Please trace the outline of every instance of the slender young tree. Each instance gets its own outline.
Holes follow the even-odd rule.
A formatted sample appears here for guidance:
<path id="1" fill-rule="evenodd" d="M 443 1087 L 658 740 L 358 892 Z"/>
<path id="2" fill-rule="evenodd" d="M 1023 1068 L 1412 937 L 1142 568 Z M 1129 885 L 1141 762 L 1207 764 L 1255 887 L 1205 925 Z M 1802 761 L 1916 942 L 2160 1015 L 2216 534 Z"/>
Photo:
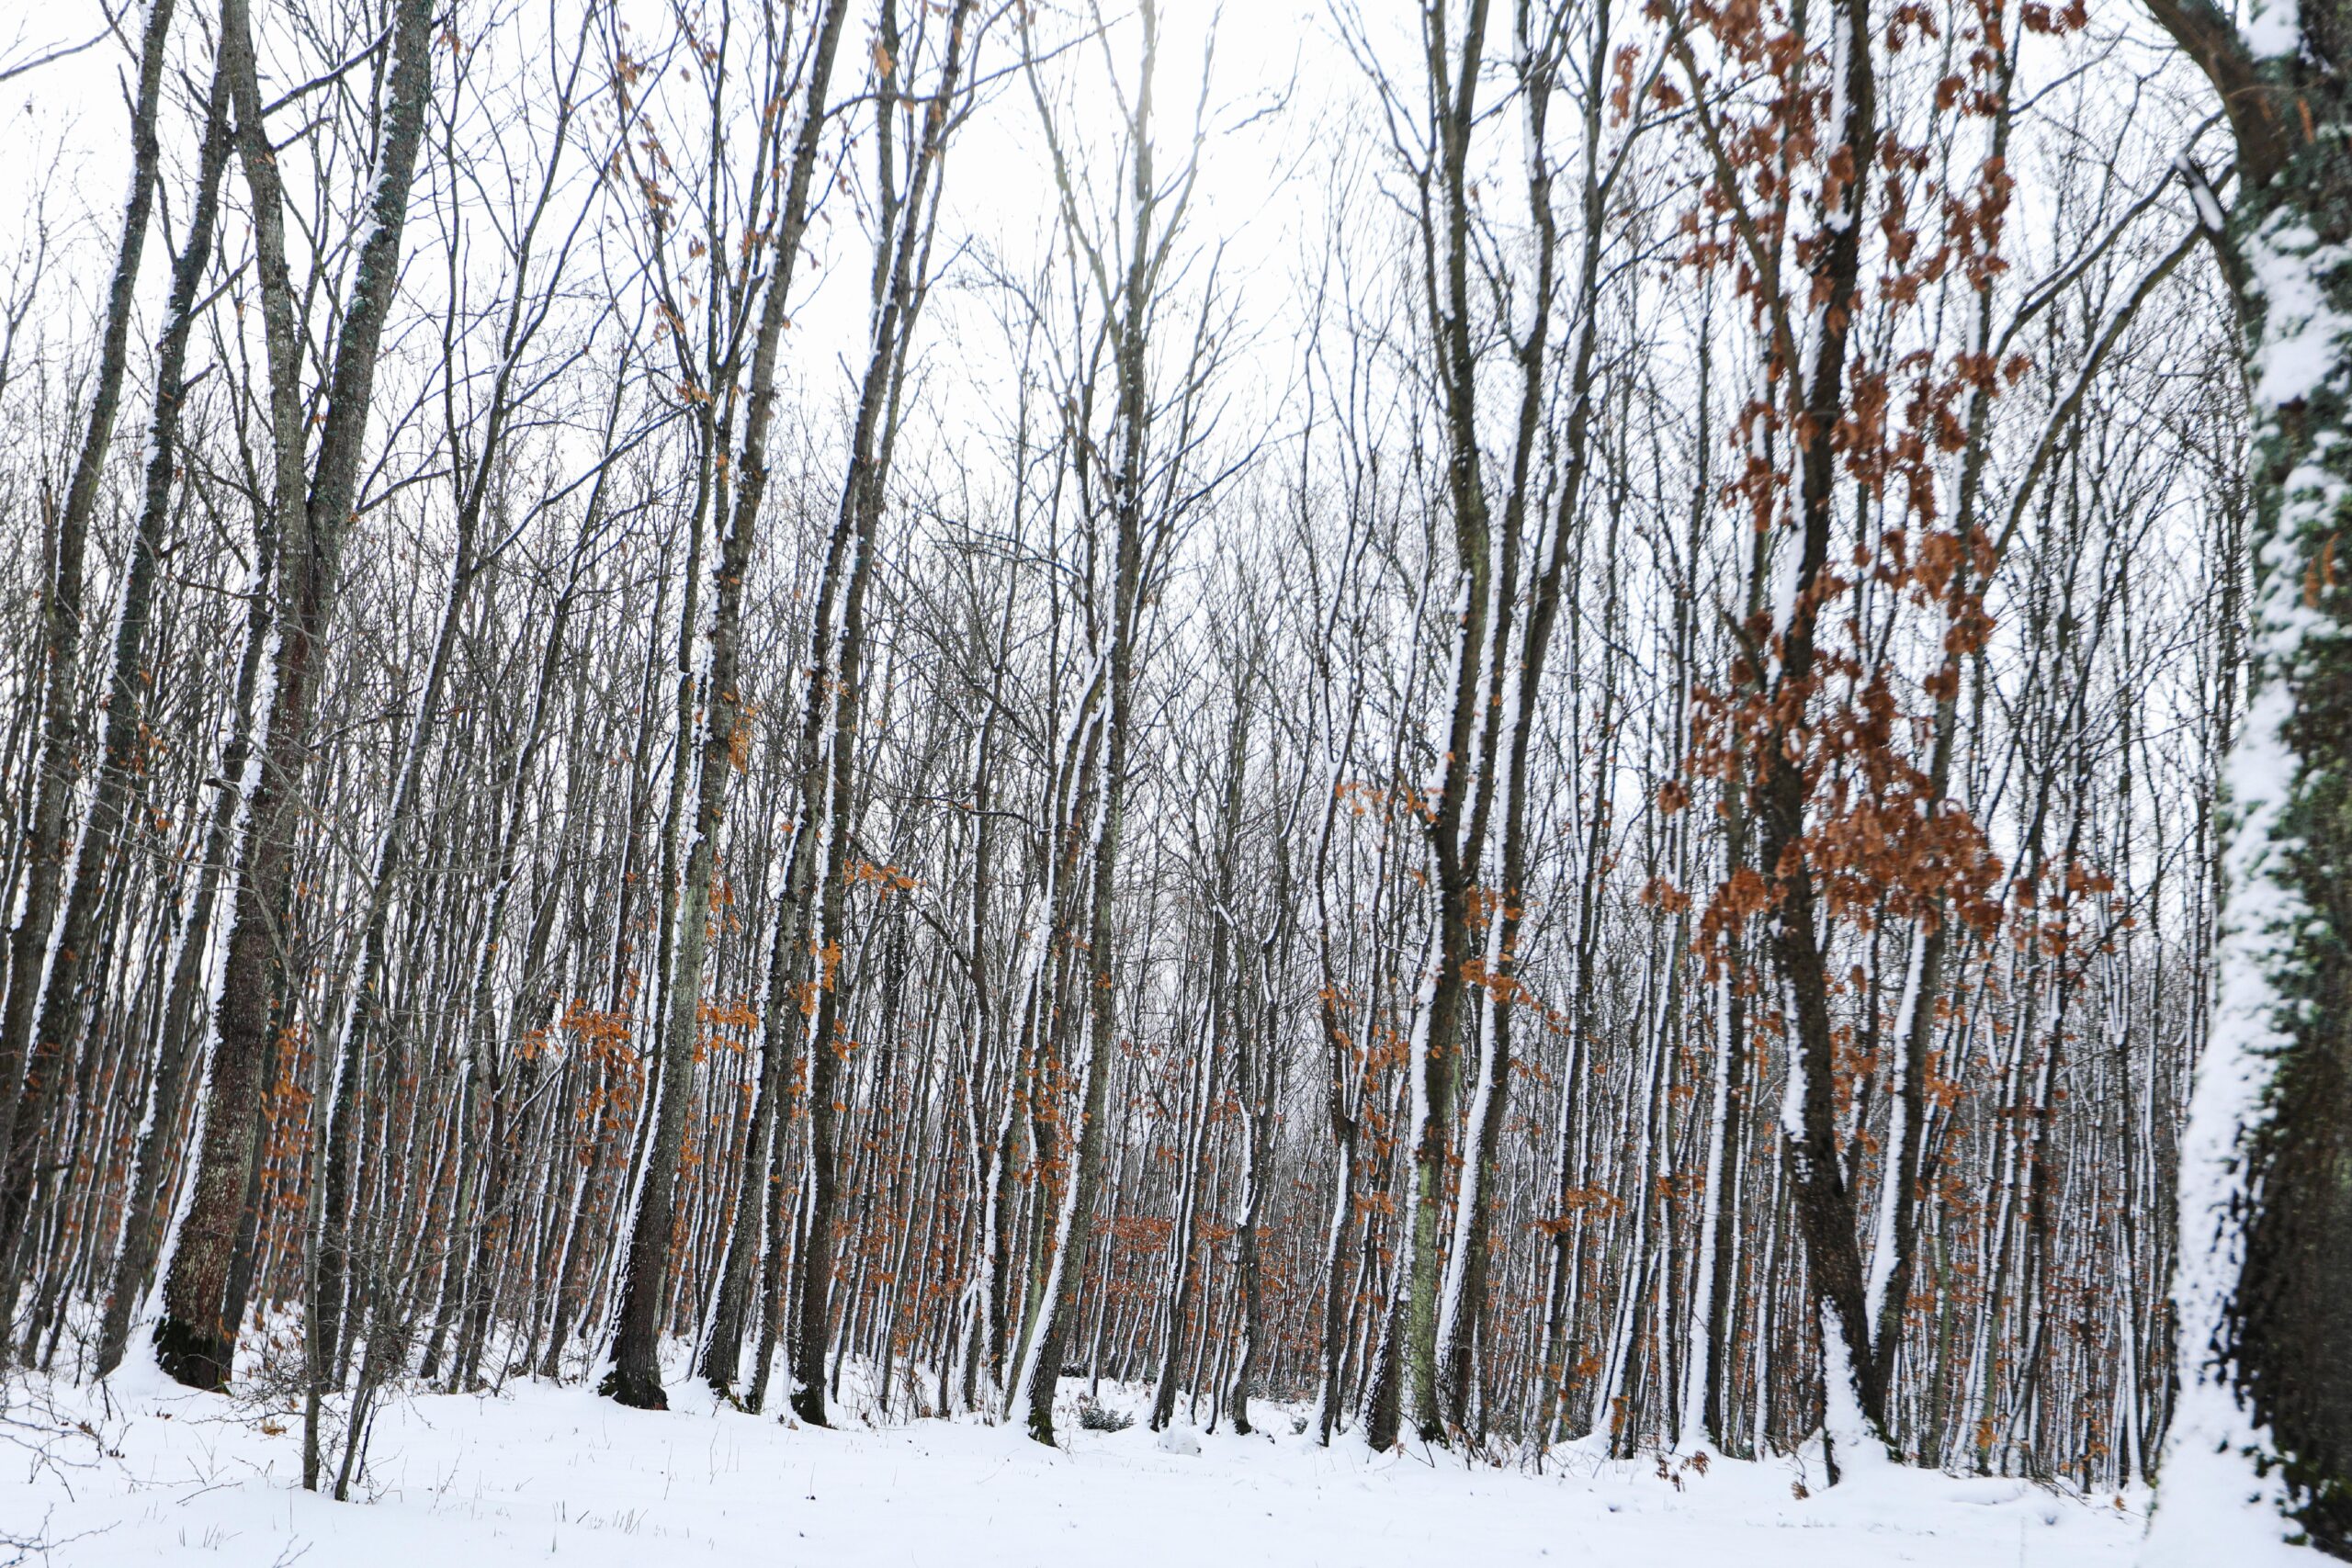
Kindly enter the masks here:
<path id="1" fill-rule="evenodd" d="M 18 1286 L 18 1243 L 31 1206 L 37 1134 L 53 1119 L 67 1079 L 72 1042 L 82 1033 L 89 1005 L 84 982 L 98 942 L 102 896 L 128 849 L 129 814 L 148 746 L 143 671 L 175 468 L 181 405 L 188 391 L 187 359 L 198 291 L 212 257 L 220 183 L 229 153 L 228 72 L 218 51 L 202 133 L 194 199 L 180 254 L 174 261 L 156 359 L 154 403 L 150 416 L 142 496 L 121 594 L 104 701 L 106 716 L 98 773 L 69 880 L 17 1119 L 19 1143 L 0 1186 L 0 1324 L 12 1320 Z M 131 1296 L 145 1289 L 153 1246 L 151 1226 L 127 1240 L 99 1358 L 106 1369 L 119 1360 Z M 158 1112 L 176 1118 L 178 1073 L 158 1074 L 170 1088 L 160 1091 Z"/>
<path id="2" fill-rule="evenodd" d="M 618 1309 L 612 1368 L 600 1387 L 621 1403 L 645 1408 L 665 1407 L 657 1353 L 672 1239 L 675 1179 L 693 1082 L 717 850 L 744 707 L 739 649 L 743 603 L 768 477 L 768 453 L 779 345 L 788 316 L 792 279 L 806 229 L 833 62 L 847 10 L 846 0 L 834 0 L 819 15 L 802 62 L 807 95 L 787 159 L 780 157 L 775 209 L 763 215 L 776 240 L 758 285 L 763 291 L 752 355 L 742 448 L 721 471 L 730 477 L 704 679 L 681 681 L 680 735 L 692 735 L 696 786 L 692 840 L 679 893 L 665 992 L 667 1011 L 660 1021 L 662 1083 L 656 1122 L 639 1188 Z M 786 28 L 776 39 L 775 91 L 788 77 L 787 57 L 797 41 Z M 713 396 L 735 397 L 731 367 L 727 386 L 707 392 L 699 407 L 708 411 Z M 780 116 L 769 116 L 777 148 L 784 147 Z M 689 749 L 682 739 L 676 767 L 685 772 Z M 722 425 L 705 441 L 726 439 Z"/>
<path id="3" fill-rule="evenodd" d="M 830 736 L 827 829 L 817 932 L 819 961 L 832 972 L 820 981 L 808 1046 L 810 1172 L 807 1239 L 800 1251 L 793 1407 L 802 1419 L 821 1426 L 826 1422 L 825 1371 L 833 1299 L 836 1099 L 842 1058 L 846 914 L 856 795 L 855 764 L 868 679 L 867 602 L 875 577 L 876 543 L 902 407 L 911 340 L 931 280 L 932 249 L 950 132 L 961 118 L 961 81 L 977 44 L 973 0 L 959 0 L 947 17 L 936 84 L 920 110 L 922 131 L 906 148 L 907 169 L 894 167 L 907 64 L 913 41 L 900 32 L 894 0 L 884 0 L 877 67 L 884 80 L 877 102 L 878 220 L 871 338 L 840 507 L 854 559 L 843 591 Z"/>
<path id="4" fill-rule="evenodd" d="M 22 848 L 26 885 L 9 936 L 5 1003 L 0 1003 L 0 1156 L 8 1162 L 0 1180 L 12 1187 L 22 1184 L 18 1108 L 42 989 L 43 970 L 71 851 L 66 817 L 75 789 L 81 728 L 80 682 L 88 538 L 120 402 L 137 286 L 155 197 L 160 150 L 158 118 L 174 0 L 159 0 L 146 9 L 140 39 L 138 77 L 130 108 L 131 177 L 107 290 L 91 398 L 62 509 L 53 516 L 53 565 L 41 591 L 41 706 L 37 781 Z M 42 1093 L 37 1069 L 28 1087 L 37 1098 Z"/>

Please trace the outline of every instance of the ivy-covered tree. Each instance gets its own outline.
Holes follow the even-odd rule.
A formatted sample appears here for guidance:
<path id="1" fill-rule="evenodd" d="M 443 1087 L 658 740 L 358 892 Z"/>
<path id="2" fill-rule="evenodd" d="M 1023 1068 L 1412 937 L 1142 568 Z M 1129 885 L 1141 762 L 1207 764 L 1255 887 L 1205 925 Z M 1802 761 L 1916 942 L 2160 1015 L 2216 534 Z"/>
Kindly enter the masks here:
<path id="1" fill-rule="evenodd" d="M 2148 0 L 2150 11 L 2214 85 L 2235 141 L 2234 187 L 2225 203 L 2191 160 L 2181 163 L 2235 300 L 2256 433 L 2246 713 L 2225 766 L 2229 815 L 2213 1035 L 2199 1068 L 2180 1162 L 2181 1253 L 2173 1286 L 2182 1393 L 2164 1466 L 2147 1561 L 2167 1564 L 2242 1561 L 2250 1531 L 2351 1559 L 2352 1552 L 2352 605 L 2335 564 L 2352 468 L 2352 6 L 2334 0 L 2256 0 L 2236 22 L 2206 0 Z"/>

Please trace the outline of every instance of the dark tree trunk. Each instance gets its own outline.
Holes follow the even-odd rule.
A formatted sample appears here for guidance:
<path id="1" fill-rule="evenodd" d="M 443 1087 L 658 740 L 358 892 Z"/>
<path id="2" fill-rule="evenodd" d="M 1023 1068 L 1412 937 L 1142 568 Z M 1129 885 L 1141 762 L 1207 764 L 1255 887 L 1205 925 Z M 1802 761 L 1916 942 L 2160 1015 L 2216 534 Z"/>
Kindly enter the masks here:
<path id="1" fill-rule="evenodd" d="M 835 0 L 825 11 L 810 67 L 808 102 L 794 151 L 781 238 L 763 308 L 752 363 L 749 411 L 718 576 L 707 684 L 703 691 L 699 775 L 693 842 L 681 886 L 662 1037 L 662 1080 L 658 1113 L 631 1231 L 611 1371 L 602 1390 L 622 1404 L 650 1409 L 666 1407 L 658 1362 L 658 1340 L 667 1282 L 675 1179 L 690 1099 L 717 847 L 744 706 L 739 674 L 741 605 L 767 479 L 767 440 L 775 402 L 775 368 L 824 115 L 827 86 L 846 7 L 845 0 Z"/>
<path id="2" fill-rule="evenodd" d="M 1788 1026 L 1792 1072 L 1799 1080 L 1797 1117 L 1786 1142 L 1798 1223 L 1825 1330 L 1824 1380 L 1848 1383 L 1828 1395 L 1832 1414 L 1849 1393 L 1872 1441 L 1884 1430 L 1884 1392 L 1871 1353 L 1871 1325 L 1852 1198 L 1839 1153 L 1829 977 L 1816 888 L 1804 846 L 1809 818 L 1808 783 L 1780 721 L 1758 744 L 1753 810 L 1758 834 L 1758 864 L 1775 899 L 1767 921 L 1773 962 L 1792 1006 Z M 1774 694 L 1782 711 L 1808 694 L 1816 673 L 1815 629 L 1822 581 L 1831 548 L 1849 340 L 1858 297 L 1862 213 L 1876 139 L 1869 15 L 1864 0 L 1842 0 L 1831 25 L 1844 28 L 1848 45 L 1831 52 L 1845 67 L 1843 122 L 1836 128 L 1840 169 L 1836 214 L 1808 279 L 1821 306 L 1821 325 L 1805 375 L 1799 445 L 1799 550 L 1787 626 L 1780 640 Z"/>
<path id="3" fill-rule="evenodd" d="M 356 505 L 359 468 L 383 327 L 398 281 L 400 247 L 430 92 L 431 0 L 399 0 L 382 141 L 351 294 L 336 353 L 308 502 L 296 506 L 284 487 L 300 481 L 303 443 L 290 292 L 285 282 L 282 242 L 263 244 L 262 263 L 281 524 L 294 524 L 281 537 L 276 676 L 236 880 L 232 931 L 215 1023 L 215 1047 L 195 1190 L 165 1283 L 165 1312 L 155 1331 L 159 1359 L 168 1374 L 194 1388 L 220 1388 L 226 1382 L 233 1356 L 235 1323 L 224 1320 L 231 1264 L 263 1095 L 262 1065 L 270 1039 L 286 907 L 316 691 L 334 609 L 342 546 Z M 279 223 L 281 199 L 252 75 L 250 32 L 241 0 L 229 0 L 223 14 L 224 46 L 238 64 L 233 85 L 244 164 L 260 227 Z"/>
<path id="4" fill-rule="evenodd" d="M 2148 0 L 2149 7 L 2219 92 L 2237 143 L 2237 196 L 2225 215 L 2194 167 L 2185 168 L 2237 300 L 2258 430 L 2246 715 L 2226 773 L 2232 793 L 2213 1032 L 2199 1068 L 2179 1162 L 2180 1252 L 2174 1285 L 2182 1390 L 2159 1487 L 2150 1560 L 2170 1564 L 2209 1562 L 2247 1526 L 2247 1501 L 2328 1556 L 2352 1561 L 2352 595 L 2334 567 L 2344 518 L 2338 494 L 2352 474 L 2352 351 L 2337 324 L 2352 304 L 2352 5 L 2312 0 L 2242 30 L 2206 0 Z"/>

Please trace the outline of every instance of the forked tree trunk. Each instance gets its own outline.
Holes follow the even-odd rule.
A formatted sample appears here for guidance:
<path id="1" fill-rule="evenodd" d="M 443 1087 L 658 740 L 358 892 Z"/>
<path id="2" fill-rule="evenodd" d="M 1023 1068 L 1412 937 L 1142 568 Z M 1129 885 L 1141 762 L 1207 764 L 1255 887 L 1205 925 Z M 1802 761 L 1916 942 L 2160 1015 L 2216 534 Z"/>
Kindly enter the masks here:
<path id="1" fill-rule="evenodd" d="M 848 934 L 845 918 L 849 851 L 857 817 L 854 770 L 864 695 L 866 599 L 874 575 L 875 543 L 901 407 L 910 342 L 929 281 L 931 235 L 938 209 L 937 189 L 967 48 L 973 0 L 959 0 L 947 21 L 948 37 L 940 81 L 922 117 L 923 135 L 910 149 L 911 176 L 903 191 L 890 192 L 892 145 L 887 133 L 880 138 L 886 195 L 882 211 L 884 243 L 877 256 L 869 353 L 842 503 L 842 521 L 854 524 L 853 558 L 844 592 L 831 750 L 831 773 L 820 914 L 822 967 L 808 1058 L 810 1169 L 808 1220 L 800 1256 L 792 1406 L 802 1420 L 826 1424 L 826 1360 L 830 1341 L 835 1193 L 835 1096 L 843 1044 L 839 1037 L 848 976 L 838 972 Z M 889 69 L 878 112 L 887 128 L 903 91 L 902 67 Z M 900 52 L 894 6 L 886 6 L 880 51 L 885 59 Z"/>
<path id="2" fill-rule="evenodd" d="M 1441 1224 L 1454 1166 L 1454 1104 L 1472 949 L 1472 908 L 1495 769 L 1489 744 L 1498 706 L 1488 700 L 1487 647 L 1493 605 L 1492 528 L 1482 468 L 1474 341 L 1470 162 L 1487 14 L 1486 0 L 1471 0 L 1458 42 L 1448 34 L 1445 7 L 1425 6 L 1422 24 L 1434 157 L 1424 176 L 1421 257 L 1439 370 L 1454 581 L 1454 640 L 1444 762 L 1426 831 L 1435 873 L 1437 910 L 1408 1059 L 1412 1190 L 1366 1438 L 1374 1450 L 1394 1446 L 1407 1415 L 1423 1441 L 1442 1441 L 1445 1430 L 1439 1380 Z"/>
<path id="3" fill-rule="evenodd" d="M 1100 482 L 1113 531 L 1111 594 L 1103 643 L 1106 703 L 1085 940 L 1086 1034 L 1075 1157 L 1051 1218 L 1041 1212 L 1036 1235 L 1046 1254 L 1036 1282 L 1038 1303 L 1011 1397 L 1025 1402 L 1028 1433 L 1048 1446 L 1055 1441 L 1053 1407 L 1066 1348 L 1079 1314 L 1080 1283 L 1091 1247 L 1104 1156 L 1111 1058 L 1117 1046 L 1114 921 L 1115 889 L 1125 822 L 1140 622 L 1145 610 L 1146 529 L 1161 519 L 1147 516 L 1147 447 L 1153 433 L 1148 356 L 1159 281 L 1158 269 L 1176 230 L 1173 221 L 1162 227 L 1152 138 L 1153 103 L 1159 21 L 1157 6 L 1147 0 L 1139 8 L 1142 54 L 1138 83 L 1124 124 L 1130 183 L 1122 217 L 1127 228 L 1123 274 L 1113 277 L 1093 239 L 1082 234 L 1067 162 L 1057 141 L 1055 158 L 1066 241 L 1086 255 L 1106 319 L 1102 325 L 1116 382 L 1111 461 L 1097 479 L 1088 433 L 1074 430 L 1079 486 Z M 1088 794 L 1082 777 L 1076 797 Z"/>
<path id="4" fill-rule="evenodd" d="M 298 506 L 304 446 L 291 296 L 283 264 L 282 198 L 254 86 L 251 34 L 242 0 L 226 0 L 222 47 L 237 67 L 232 81 L 243 163 L 263 238 L 260 254 L 281 536 L 277 655 L 258 769 L 249 790 L 229 947 L 217 1011 L 203 1140 L 189 1208 L 165 1282 L 165 1312 L 155 1331 L 159 1359 L 169 1375 L 194 1388 L 221 1388 L 230 1374 L 237 1324 L 223 1317 L 266 1086 L 261 1070 L 270 1044 L 299 808 L 311 741 L 311 724 L 334 611 L 342 547 L 356 504 L 358 474 L 382 333 L 398 281 L 400 248 L 430 90 L 431 0 L 399 0 L 379 153 L 306 504 Z"/>

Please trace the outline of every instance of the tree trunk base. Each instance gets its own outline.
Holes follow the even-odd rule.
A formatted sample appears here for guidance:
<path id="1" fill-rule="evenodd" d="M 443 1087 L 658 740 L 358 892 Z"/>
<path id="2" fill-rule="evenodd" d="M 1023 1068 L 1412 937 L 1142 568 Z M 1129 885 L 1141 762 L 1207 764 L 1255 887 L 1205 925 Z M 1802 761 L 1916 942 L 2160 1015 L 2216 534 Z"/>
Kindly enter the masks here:
<path id="1" fill-rule="evenodd" d="M 228 1387 L 233 1361 L 234 1341 L 222 1335 L 207 1333 L 168 1314 L 160 1321 L 153 1336 L 158 1362 L 166 1374 L 184 1386 L 206 1392 L 223 1392 Z"/>
<path id="2" fill-rule="evenodd" d="M 648 1410 L 664 1410 L 668 1408 L 665 1391 L 657 1371 L 615 1367 L 599 1384 L 598 1393 L 627 1407 Z"/>

